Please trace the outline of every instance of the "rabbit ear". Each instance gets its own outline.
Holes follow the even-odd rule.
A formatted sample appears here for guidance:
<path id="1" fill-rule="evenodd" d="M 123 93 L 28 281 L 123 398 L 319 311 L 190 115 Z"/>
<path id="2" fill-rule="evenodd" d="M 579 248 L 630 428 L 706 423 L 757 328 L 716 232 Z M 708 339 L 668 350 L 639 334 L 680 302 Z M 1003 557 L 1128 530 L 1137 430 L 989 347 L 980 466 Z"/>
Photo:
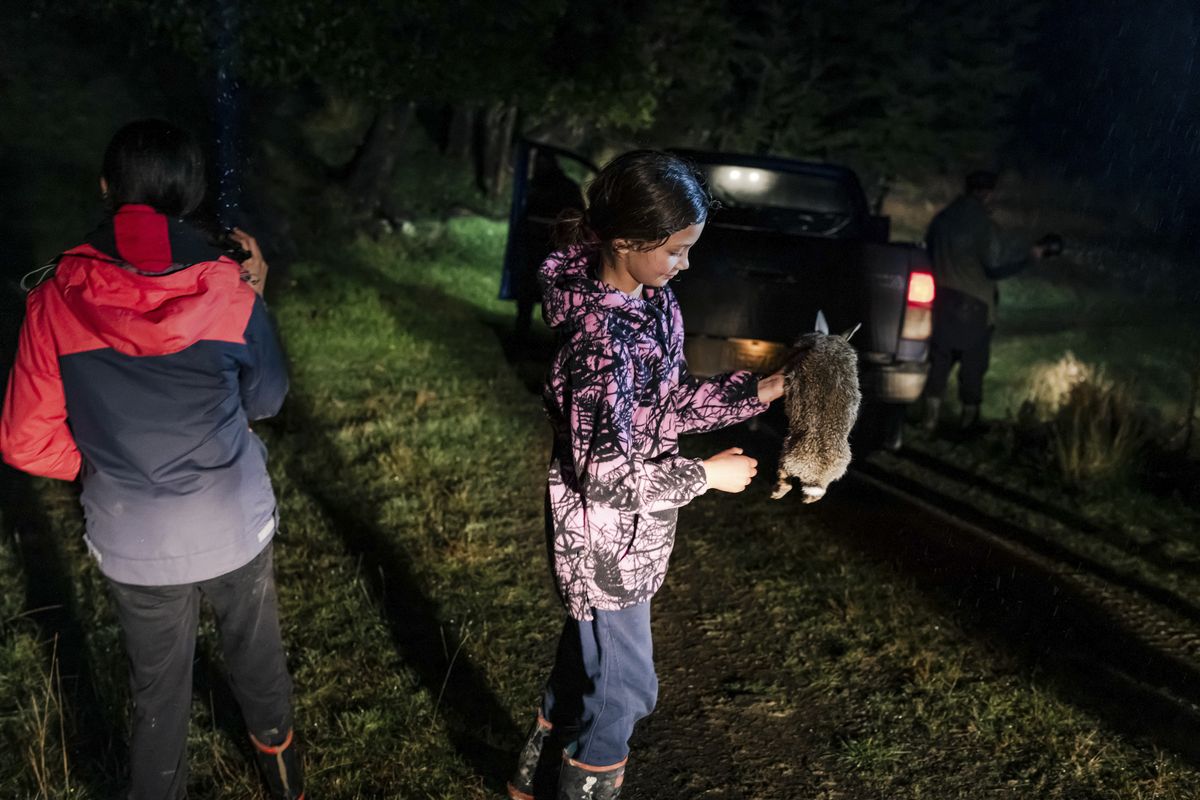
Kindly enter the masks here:
<path id="1" fill-rule="evenodd" d="M 862 327 L 862 323 L 860 322 L 850 329 L 842 333 L 841 336 L 844 340 L 849 341 L 854 334 Z"/>
<path id="2" fill-rule="evenodd" d="M 815 331 L 825 335 L 829 335 L 829 327 L 822 310 L 819 310 L 817 316 L 815 324 Z"/>

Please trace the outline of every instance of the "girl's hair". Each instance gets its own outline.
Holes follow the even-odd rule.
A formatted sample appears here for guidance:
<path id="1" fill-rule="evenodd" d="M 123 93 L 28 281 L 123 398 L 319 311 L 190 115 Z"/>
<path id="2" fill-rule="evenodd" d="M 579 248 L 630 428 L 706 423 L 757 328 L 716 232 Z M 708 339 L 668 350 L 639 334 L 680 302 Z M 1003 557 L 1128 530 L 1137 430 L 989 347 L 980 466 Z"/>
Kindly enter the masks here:
<path id="1" fill-rule="evenodd" d="M 101 174 L 107 183 L 107 203 L 112 210 L 129 203 L 149 205 L 161 213 L 175 217 L 184 217 L 194 212 L 203 200 L 206 189 L 204 159 L 198 143 L 187 131 L 171 123 L 157 119 L 145 119 L 129 123 L 117 131 L 105 150 Z"/>
<path id="2" fill-rule="evenodd" d="M 586 188 L 587 210 L 570 209 L 560 216 L 554 230 L 555 245 L 560 248 L 581 246 L 612 254 L 614 240 L 627 240 L 637 250 L 651 250 L 659 246 L 674 233 L 705 220 L 714 205 L 697 170 L 678 157 L 661 151 L 635 150 L 624 154 L 609 162 Z"/>

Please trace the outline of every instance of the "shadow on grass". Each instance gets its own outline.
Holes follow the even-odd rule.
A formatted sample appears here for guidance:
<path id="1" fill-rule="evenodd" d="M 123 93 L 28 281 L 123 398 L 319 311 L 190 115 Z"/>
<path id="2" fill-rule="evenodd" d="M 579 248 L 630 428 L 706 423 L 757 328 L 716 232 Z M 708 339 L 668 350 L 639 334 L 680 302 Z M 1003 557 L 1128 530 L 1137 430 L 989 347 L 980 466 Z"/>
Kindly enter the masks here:
<path id="1" fill-rule="evenodd" d="M 544 387 L 546 371 L 554 355 L 554 340 L 548 332 L 536 330 L 520 334 L 514 330 L 512 319 L 491 313 L 482 319 L 495 336 L 513 373 L 530 394 L 541 396 Z"/>
<path id="2" fill-rule="evenodd" d="M 348 553 L 362 561 L 362 573 L 383 610 L 397 651 L 432 696 L 442 698 L 438 710 L 447 726 L 455 749 L 489 787 L 501 792 L 521 733 L 506 709 L 491 690 L 486 677 L 463 653 L 449 660 L 444 657 L 444 627 L 448 624 L 437 602 L 422 592 L 415 564 L 375 521 L 376 515 L 355 498 L 337 492 L 328 481 L 328 473 L 306 467 L 302 458 L 294 458 L 285 468 L 300 489 L 312 498 L 341 538 Z M 353 467 L 340 456 L 337 445 L 321 432 L 323 428 L 312 408 L 293 394 L 282 417 L 290 435 L 303 439 L 303 451 L 324 453 L 323 466 L 343 473 Z"/>
<path id="3" fill-rule="evenodd" d="M 354 468 L 326 432 L 318 411 L 297 391 L 292 392 L 281 419 L 288 434 L 302 442 L 284 468 L 302 491 L 314 500 L 342 540 L 347 552 L 361 561 L 363 575 L 384 612 L 397 651 L 432 696 L 441 698 L 437 710 L 447 727 L 453 747 L 490 789 L 502 793 L 523 734 L 489 685 L 486 675 L 462 653 L 446 658 L 444 631 L 449 622 L 438 602 L 420 590 L 419 566 L 376 521 L 380 515 L 359 498 L 341 493 L 329 479 L 329 474 L 349 474 Z M 435 289 L 398 282 L 367 266 L 342 262 L 342 279 L 355 280 L 377 292 L 383 306 L 399 325 L 417 336 L 434 337 L 424 326 L 412 322 L 413 307 L 459 319 L 465 317 L 485 321 L 482 310 Z M 321 459 L 305 459 L 299 455 L 320 452 Z"/>
<path id="4" fill-rule="evenodd" d="M 113 797 L 126 753 L 124 731 L 112 720 L 97 691 L 84 626 L 76 610 L 79 602 L 74 593 L 65 556 L 27 475 L 5 467 L 0 467 L 0 500 L 6 512 L 4 535 L 12 537 L 25 578 L 25 593 L 28 615 L 37 625 L 45 656 L 45 668 L 49 671 L 52 656 L 56 651 L 59 671 L 63 682 L 63 705 L 69 721 L 66 746 L 71 765 L 73 780 L 86 788 L 95 797 Z"/>
<path id="5" fill-rule="evenodd" d="M 1134 736 L 1146 736 L 1181 755 L 1194 765 L 1200 765 L 1200 690 L 1194 666 L 1145 643 L 1146 629 L 1137 627 L 1136 617 L 1117 619 L 1086 595 L 1081 586 L 1052 572 L 1044 563 L 961 528 L 918 506 L 905 507 L 853 472 L 839 492 L 831 492 L 815 511 L 832 530 L 838 530 L 849 549 L 891 563 L 912 577 L 969 631 L 1002 644 L 1003 649 L 1016 655 L 1032 674 L 1041 674 L 1064 700 L 1095 711 L 1114 728 Z"/>

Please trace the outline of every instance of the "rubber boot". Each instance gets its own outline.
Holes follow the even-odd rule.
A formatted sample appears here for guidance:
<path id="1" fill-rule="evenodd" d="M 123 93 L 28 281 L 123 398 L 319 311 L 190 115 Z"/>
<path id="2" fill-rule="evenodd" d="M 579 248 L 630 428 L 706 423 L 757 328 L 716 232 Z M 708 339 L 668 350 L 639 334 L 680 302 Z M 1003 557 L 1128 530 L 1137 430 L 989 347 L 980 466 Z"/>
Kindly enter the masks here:
<path id="1" fill-rule="evenodd" d="M 961 414 L 960 425 L 961 432 L 974 432 L 982 427 L 980 416 L 980 406 L 976 404 L 974 405 L 963 405 Z"/>
<path id="2" fill-rule="evenodd" d="M 623 780 L 627 759 L 611 766 L 595 766 L 582 763 L 571 758 L 564 752 L 563 763 L 559 778 L 557 800 L 616 800 L 619 796 Z"/>
<path id="3" fill-rule="evenodd" d="M 255 748 L 257 760 L 272 800 L 304 800 L 303 773 L 301 761 L 294 740 L 294 729 L 289 729 L 285 740 L 277 745 L 265 745 L 251 734 L 250 738 Z"/>
<path id="4" fill-rule="evenodd" d="M 508 797 L 512 800 L 533 800 L 538 797 L 548 800 L 553 793 L 557 780 L 557 769 L 561 760 L 546 751 L 545 744 L 551 737 L 553 727 L 539 712 L 519 757 L 514 775 L 507 785 Z"/>
<path id="5" fill-rule="evenodd" d="M 926 397 L 924 403 L 924 413 L 921 425 L 922 429 L 929 433 L 933 433 L 937 428 L 940 414 L 942 399 L 935 397 Z"/>

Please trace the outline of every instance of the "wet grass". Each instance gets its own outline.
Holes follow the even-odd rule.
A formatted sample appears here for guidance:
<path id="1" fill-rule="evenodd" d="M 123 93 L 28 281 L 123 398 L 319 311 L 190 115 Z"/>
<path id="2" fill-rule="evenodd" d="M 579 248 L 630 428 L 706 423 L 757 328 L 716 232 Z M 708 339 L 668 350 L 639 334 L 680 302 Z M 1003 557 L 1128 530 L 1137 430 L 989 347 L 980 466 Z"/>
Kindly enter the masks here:
<path id="1" fill-rule="evenodd" d="M 73 780 L 71 766 L 66 757 L 65 714 L 70 712 L 65 706 L 58 664 L 56 642 L 42 642 L 34 616 L 38 611 L 29 608 L 22 586 L 23 577 L 15 542 L 7 539 L 0 546 L 0 661 L 0 741 L 7 756 L 0 763 L 0 784 L 13 796 L 69 796 Z"/>
<path id="2" fill-rule="evenodd" d="M 982 436 L 962 437 L 954 431 L 957 409 L 953 377 L 940 432 L 932 437 L 911 424 L 905 442 L 910 449 L 952 465 L 960 474 L 956 479 L 882 454 L 872 457 L 880 465 L 972 503 L 989 514 L 1013 519 L 1076 552 L 1195 601 L 1200 595 L 1200 541 L 1196 533 L 1200 515 L 1199 495 L 1192 489 L 1198 454 L 1182 450 L 1200 318 L 1178 298 L 1122 292 L 1118 287 L 1091 287 L 1070 282 L 1066 275 L 1040 274 L 1019 277 L 1003 283 L 1001 311 L 985 386 L 984 416 L 990 427 Z M 1098 430 L 1058 426 L 1057 430 L 1083 438 L 1056 441 L 1054 426 L 1025 417 L 1021 405 L 1047 388 L 1037 382 L 1071 355 L 1098 376 L 1097 380 L 1131 401 L 1121 405 L 1125 416 L 1097 429 L 1111 436 L 1085 440 Z M 1105 531 L 1102 535 L 1015 502 L 1000 501 L 983 483 L 993 484 Z M 1062 456 L 1088 451 L 1111 462 L 1107 474 L 1080 477 Z M 1135 441 L 1110 439 L 1119 426 L 1136 433 Z M 1099 423 L 1092 411 L 1077 409 L 1083 422 Z M 919 403 L 911 411 L 910 422 L 919 418 Z"/>
<path id="3" fill-rule="evenodd" d="M 1063 266 L 1050 263 L 1039 274 L 1024 274 L 1001 285 L 1002 301 L 992 354 L 992 363 L 985 381 L 985 413 L 995 420 L 1014 415 L 1033 390 L 1032 374 L 1038 364 L 1058 361 L 1069 351 L 1086 364 L 1102 368 L 1112 377 L 1132 385 L 1139 403 L 1155 412 L 1166 426 L 1181 427 L 1189 398 L 1191 371 L 1197 359 L 1195 334 L 1200 328 L 1200 316 L 1179 298 L 1128 293 L 1116 287 L 1102 288 L 1073 285 Z"/>
<path id="4" fill-rule="evenodd" d="M 506 362 L 495 329 L 507 321 L 511 309 L 494 298 L 504 227 L 475 217 L 420 225 L 414 234 L 340 244 L 291 267 L 287 285 L 274 286 L 272 305 L 292 363 L 293 391 L 281 417 L 257 428 L 268 444 L 283 517 L 276 552 L 284 623 L 313 795 L 332 798 L 483 798 L 498 794 L 550 658 L 560 612 L 551 592 L 542 539 L 542 485 L 549 441 L 539 403 Z M 814 797 L 1114 797 L 1188 797 L 1200 790 L 1200 773 L 1169 755 L 1113 732 L 1095 717 L 1066 703 L 1052 683 L 971 632 L 969 624 L 902 575 L 840 542 L 836 528 L 785 503 L 766 503 L 765 488 L 735 498 L 706 496 L 684 511 L 674 573 L 659 605 L 659 620 L 701 636 L 693 665 L 723 652 L 737 668 L 714 677 L 735 725 L 695 743 L 712 765 L 727 760 L 760 727 L 779 732 L 767 749 L 798 761 L 788 786 L 806 786 Z M 96 700 L 85 710 L 71 691 L 63 693 L 71 792 L 53 786 L 49 796 L 109 797 L 121 783 L 119 749 L 81 748 L 84 715 L 104 718 L 116 739 L 124 728 L 127 698 L 119 639 L 101 580 L 79 542 L 80 515 L 69 487 L 38 481 L 32 487 L 47 532 L 61 544 L 54 569 L 65 576 L 70 614 L 82 632 Z M 43 634 L 20 620 L 25 568 L 0 558 L 0 597 L 4 601 L 0 722 L 8 746 L 0 760 L 0 795 L 38 796 L 22 755 L 32 698 L 41 697 L 51 665 Z M 214 631 L 207 622 L 202 633 L 190 750 L 193 797 L 255 797 L 258 790 L 241 730 L 221 677 Z M 665 732 L 660 740 L 638 740 L 645 775 L 653 775 L 673 742 Z M 633 782 L 630 797 L 695 797 L 669 784 Z M 664 680 L 664 710 L 685 686 Z M 668 680 L 682 651 L 661 655 Z M 721 438 L 689 443 L 695 451 L 723 447 Z M 781 797 L 767 780 L 758 796 Z"/>
<path id="5" fill-rule="evenodd" d="M 958 411 L 955 376 L 950 383 L 940 436 L 929 437 L 910 425 L 908 447 L 953 465 L 967 476 L 956 480 L 881 455 L 879 464 L 977 504 L 983 511 L 1020 522 L 1074 551 L 1194 600 L 1200 597 L 1196 525 L 1200 515 L 1200 494 L 1193 491 L 1200 458 L 1193 439 L 1190 453 L 1183 448 L 1198 352 L 1195 337 L 1200 328 L 1192 283 L 1178 262 L 1115 199 L 1016 179 L 996 214 L 1002 226 L 1035 239 L 1039 231 L 1058 230 L 1068 238 L 1063 257 L 1045 261 L 1000 284 L 1000 305 L 985 388 L 983 414 L 993 425 L 986 435 L 964 439 L 952 430 Z M 1029 424 L 1021 406 L 1034 395 L 1045 395 L 1048 366 L 1063 363 L 1069 354 L 1133 401 L 1126 425 L 1146 436 L 1116 457 L 1107 441 L 1097 441 L 1112 462 L 1109 476 L 1080 479 L 1061 456 L 1087 451 L 1082 441 L 1056 452 L 1052 429 Z M 928 187 L 932 202 L 911 186 L 891 204 L 903 231 L 918 238 L 937 208 L 955 193 L 954 186 Z M 1013 503 L 999 502 L 977 484 L 989 481 L 1107 530 L 1105 536 L 1078 530 Z M 919 403 L 909 418 L 918 419 Z"/>

